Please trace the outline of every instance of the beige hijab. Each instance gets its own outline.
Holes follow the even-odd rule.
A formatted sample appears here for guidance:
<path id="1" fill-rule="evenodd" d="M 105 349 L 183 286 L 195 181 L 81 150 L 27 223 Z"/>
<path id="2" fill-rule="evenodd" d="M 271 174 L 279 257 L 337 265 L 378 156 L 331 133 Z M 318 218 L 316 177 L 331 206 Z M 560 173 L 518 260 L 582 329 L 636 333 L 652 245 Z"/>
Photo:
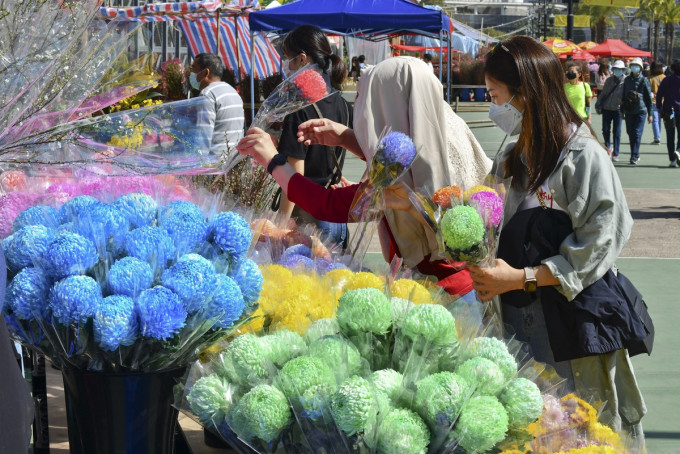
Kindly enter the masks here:
<path id="1" fill-rule="evenodd" d="M 386 126 L 409 135 L 415 143 L 418 155 L 411 168 L 400 180 L 414 190 L 425 188 L 427 192 L 452 184 L 467 186 L 481 180 L 489 170 L 491 163 L 484 155 L 482 149 L 464 124 L 443 100 L 442 85 L 425 63 L 412 57 L 398 57 L 387 59 L 366 72 L 360 79 L 354 113 L 354 132 L 368 162 L 372 159 L 380 134 Z M 433 259 L 440 258 L 435 234 L 405 212 L 386 210 L 385 215 L 406 266 L 413 267 L 423 260 L 426 255 L 431 254 Z M 481 155 L 472 160 L 458 156 L 455 162 L 460 163 L 461 169 L 454 169 L 450 155 L 459 148 L 466 154 Z M 380 240 L 386 257 L 386 241 L 383 233 Z M 454 125 L 461 131 L 447 131 L 447 125 Z M 470 181 L 456 181 L 463 176 Z"/>

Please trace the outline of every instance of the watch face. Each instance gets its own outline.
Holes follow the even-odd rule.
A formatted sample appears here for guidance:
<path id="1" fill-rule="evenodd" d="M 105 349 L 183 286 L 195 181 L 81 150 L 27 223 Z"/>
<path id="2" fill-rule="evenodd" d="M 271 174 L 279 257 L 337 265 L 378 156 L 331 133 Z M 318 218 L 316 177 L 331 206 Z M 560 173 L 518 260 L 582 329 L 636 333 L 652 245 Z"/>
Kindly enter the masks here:
<path id="1" fill-rule="evenodd" d="M 534 281 L 526 281 L 524 291 L 528 293 L 535 292 L 537 289 L 537 283 L 534 279 Z"/>

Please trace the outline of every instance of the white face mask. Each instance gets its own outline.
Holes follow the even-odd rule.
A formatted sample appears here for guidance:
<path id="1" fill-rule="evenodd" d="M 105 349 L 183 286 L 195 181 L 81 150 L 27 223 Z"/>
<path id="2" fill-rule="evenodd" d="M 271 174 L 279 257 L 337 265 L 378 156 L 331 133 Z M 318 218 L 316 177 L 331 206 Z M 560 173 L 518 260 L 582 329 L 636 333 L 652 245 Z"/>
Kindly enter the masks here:
<path id="1" fill-rule="evenodd" d="M 297 58 L 295 57 L 287 59 L 286 59 L 282 61 L 282 71 L 284 78 L 284 79 L 288 79 L 297 70 L 292 70 L 290 67 L 290 63 L 293 59 Z"/>
<path id="2" fill-rule="evenodd" d="M 514 95 L 509 101 L 499 106 L 494 103 L 491 103 L 489 114 L 489 119 L 495 123 L 502 131 L 511 136 L 520 134 L 523 115 L 523 113 L 518 111 L 510 102 L 514 99 Z"/>

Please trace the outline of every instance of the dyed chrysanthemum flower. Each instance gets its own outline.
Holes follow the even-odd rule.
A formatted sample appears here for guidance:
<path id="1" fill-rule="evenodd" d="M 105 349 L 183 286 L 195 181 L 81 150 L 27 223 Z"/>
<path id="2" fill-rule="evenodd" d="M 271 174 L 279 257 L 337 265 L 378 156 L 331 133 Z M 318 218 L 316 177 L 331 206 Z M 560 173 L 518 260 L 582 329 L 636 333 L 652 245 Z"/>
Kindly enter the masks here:
<path id="1" fill-rule="evenodd" d="M 34 268 L 23 268 L 12 280 L 8 285 L 4 303 L 19 319 L 25 320 L 44 319 L 47 315 L 47 301 L 50 289 L 50 283 L 48 279 L 41 270 Z"/>
<path id="2" fill-rule="evenodd" d="M 74 220 L 74 227 L 79 233 L 88 238 L 101 250 L 105 249 L 110 239 L 116 245 L 120 245 L 129 229 L 129 222 L 126 216 L 116 208 L 111 205 L 105 204 L 97 204 L 90 207 L 87 211 L 81 212 L 80 216 Z"/>
<path id="3" fill-rule="evenodd" d="M 328 260 L 324 259 L 317 259 L 315 262 L 315 269 L 318 274 L 322 275 L 330 271 L 340 269 L 349 269 L 345 264 L 337 262 L 332 262 Z"/>
<path id="4" fill-rule="evenodd" d="M 280 371 L 276 381 L 277 385 L 283 392 L 286 397 L 294 402 L 299 402 L 300 397 L 308 387 L 319 385 L 332 386 L 336 384 L 333 372 L 329 366 L 323 362 L 320 358 L 308 356 L 300 356 L 287 362 Z"/>
<path id="5" fill-rule="evenodd" d="M 326 336 L 312 342 L 309 346 L 308 355 L 320 359 L 331 368 L 335 375 L 343 380 L 347 377 L 357 374 L 361 371 L 362 359 L 358 350 L 354 344 L 341 336 Z"/>
<path id="6" fill-rule="evenodd" d="M 296 76 L 293 82 L 296 85 L 300 92 L 302 99 L 309 103 L 313 103 L 321 100 L 326 95 L 328 88 L 323 76 L 318 72 L 310 69 L 301 72 Z"/>
<path id="7" fill-rule="evenodd" d="M 451 208 L 452 204 L 451 200 L 453 196 L 458 199 L 462 199 L 463 195 L 461 188 L 452 184 L 451 186 L 444 187 L 436 190 L 432 197 L 432 201 L 443 208 Z"/>
<path id="8" fill-rule="evenodd" d="M 51 228 L 40 225 L 33 225 L 24 227 L 12 235 L 6 238 L 2 241 L 2 245 L 7 261 L 8 268 L 15 272 L 23 268 L 40 265 L 41 258 L 45 253 L 49 244 L 56 236 L 56 231 Z"/>
<path id="9" fill-rule="evenodd" d="M 156 219 L 156 215 L 158 208 L 156 201 L 149 195 L 142 193 L 131 193 L 120 196 L 113 202 L 113 206 L 123 213 L 127 217 L 132 229 L 136 228 L 153 225 Z"/>
<path id="10" fill-rule="evenodd" d="M 124 240 L 124 251 L 129 256 L 137 258 L 150 264 L 153 269 L 163 270 L 169 260 L 173 258 L 175 254 L 175 247 L 172 239 L 165 230 L 157 227 L 147 226 L 135 229 L 127 233 Z"/>
<path id="11" fill-rule="evenodd" d="M 193 203 L 181 201 L 176 201 L 170 203 L 161 209 L 159 213 L 158 220 L 159 227 L 163 228 L 173 240 L 178 255 L 182 255 L 193 251 L 204 243 L 208 235 L 208 225 L 202 211 Z"/>
<path id="12" fill-rule="evenodd" d="M 428 290 L 421 284 L 411 279 L 400 279 L 390 284 L 390 292 L 392 297 L 402 298 L 409 300 L 415 304 L 432 304 L 432 298 Z"/>
<path id="13" fill-rule="evenodd" d="M 517 372 L 517 364 L 515 359 L 510 353 L 506 344 L 502 341 L 498 339 L 489 337 L 477 337 L 471 341 L 461 356 L 462 361 L 475 357 L 482 357 L 493 361 L 501 370 L 506 380 L 512 379 Z"/>
<path id="14" fill-rule="evenodd" d="M 263 286 L 263 278 L 262 273 L 257 265 L 253 260 L 247 259 L 241 261 L 235 269 L 230 271 L 228 275 L 236 282 L 241 290 L 246 305 L 250 306 L 258 300 Z"/>
<path id="15" fill-rule="evenodd" d="M 263 279 L 266 284 L 270 282 L 275 282 L 278 286 L 282 283 L 288 282 L 293 279 L 293 273 L 289 269 L 277 264 L 273 264 L 267 266 L 263 268 L 262 273 Z"/>
<path id="16" fill-rule="evenodd" d="M 164 340 L 174 336 L 184 327 L 187 314 L 187 312 L 178 295 L 173 292 L 169 289 L 159 285 L 143 291 L 139 296 L 137 300 L 137 307 L 139 318 L 140 334 L 145 337 L 149 337 L 161 340 Z"/>
<path id="17" fill-rule="evenodd" d="M 20 213 L 31 206 L 34 202 L 34 196 L 20 192 L 8 192 L 8 193 L 0 195 L 0 238 L 4 238 L 12 233 L 12 224 L 18 215 Z"/>
<path id="18" fill-rule="evenodd" d="M 269 376 L 266 362 L 268 354 L 268 346 L 258 337 L 250 333 L 246 333 L 239 336 L 232 340 L 227 347 L 218 357 L 214 365 L 216 372 L 225 377 L 231 382 L 237 384 L 250 386 L 254 383 L 260 382 Z"/>
<path id="19" fill-rule="evenodd" d="M 350 277 L 344 288 L 345 291 L 350 290 L 362 289 L 367 288 L 374 288 L 379 290 L 383 290 L 385 286 L 383 279 L 372 273 L 368 272 L 359 272 L 354 274 Z"/>
<path id="20" fill-rule="evenodd" d="M 413 306 L 406 316 L 402 324 L 402 333 L 414 341 L 423 341 L 437 346 L 444 345 L 450 345 L 457 342 L 457 335 L 455 327 L 455 320 L 452 314 L 443 306 L 435 304 L 430 304 L 426 305 L 419 305 Z"/>
<path id="21" fill-rule="evenodd" d="M 86 270 L 98 262 L 99 258 L 94 245 L 91 240 L 77 234 L 68 232 L 64 232 L 56 235 L 52 241 L 48 245 L 43 258 L 43 264 L 48 274 L 56 279 L 60 279 L 67 276 L 81 274 L 85 273 Z"/>
<path id="22" fill-rule="evenodd" d="M 364 378 L 357 376 L 352 376 L 343 382 L 333 395 L 331 401 L 331 410 L 338 427 L 350 436 L 364 431 L 369 423 L 376 406 L 376 398 L 369 382 Z"/>
<path id="23" fill-rule="evenodd" d="M 540 391 L 537 385 L 529 380 L 524 378 L 518 377 L 509 382 L 501 393 L 499 399 L 505 408 L 508 414 L 510 428 L 523 428 L 537 419 L 542 414 L 543 408 L 543 399 Z"/>
<path id="24" fill-rule="evenodd" d="M 427 447 L 430 441 L 430 433 L 426 425 L 420 417 L 415 413 L 406 409 L 394 409 L 382 420 L 378 434 L 378 452 L 385 454 L 422 454 L 427 452 Z"/>
<path id="25" fill-rule="evenodd" d="M 454 428 L 453 434 L 461 446 L 469 452 L 486 452 L 504 439 L 508 428 L 508 415 L 502 404 L 494 396 L 478 396 L 470 399 L 464 404 L 459 418 Z"/>
<path id="26" fill-rule="evenodd" d="M 332 318 L 325 318 L 314 321 L 305 334 L 305 340 L 309 344 L 325 336 L 332 336 L 340 333 L 340 327 L 336 319 Z"/>
<path id="27" fill-rule="evenodd" d="M 189 406 L 194 415 L 198 417 L 201 424 L 209 428 L 216 428 L 225 422 L 227 414 L 233 408 L 235 397 L 235 390 L 233 386 L 223 378 L 216 374 L 212 374 L 199 379 L 194 383 L 186 397 Z"/>
<path id="28" fill-rule="evenodd" d="M 62 324 L 66 325 L 72 323 L 85 322 L 89 318 L 93 317 L 96 309 L 101 303 L 102 298 L 101 289 L 98 283 L 92 277 L 76 275 L 78 276 L 69 276 L 55 283 L 50 291 L 49 298 L 49 302 L 53 317 Z"/>
<path id="29" fill-rule="evenodd" d="M 285 267 L 295 270 L 313 270 L 315 267 L 314 261 L 311 259 L 302 255 L 297 254 L 293 254 L 279 260 L 279 264 Z"/>
<path id="30" fill-rule="evenodd" d="M 305 390 L 300 398 L 300 403 L 306 416 L 313 419 L 323 418 L 324 421 L 330 421 L 332 417 L 331 412 L 331 398 L 337 386 L 325 385 L 315 385 Z"/>
<path id="31" fill-rule="evenodd" d="M 123 295 L 135 298 L 143 291 L 149 288 L 153 281 L 153 271 L 150 265 L 146 262 L 134 257 L 124 257 L 114 263 L 111 267 L 107 276 L 107 282 L 112 294 L 116 294 Z"/>
<path id="32" fill-rule="evenodd" d="M 16 218 L 13 223 L 13 231 L 16 232 L 27 226 L 40 225 L 51 228 L 56 228 L 59 224 L 59 215 L 57 210 L 51 206 L 43 205 L 34 205 L 21 212 Z"/>
<path id="33" fill-rule="evenodd" d="M 210 222 L 210 230 L 214 243 L 220 247 L 222 251 L 233 256 L 239 256 L 245 253 L 248 249 L 252 240 L 252 234 L 248 222 L 241 216 L 234 212 L 222 212 L 214 216 Z"/>
<path id="34" fill-rule="evenodd" d="M 283 393 L 273 386 L 263 384 L 254 387 L 242 397 L 238 404 L 231 413 L 229 419 L 230 426 L 238 436 L 246 440 L 257 438 L 268 443 L 278 438 L 281 431 L 287 427 L 292 420 L 292 414 L 287 400 Z"/>
<path id="35" fill-rule="evenodd" d="M 310 248 L 306 245 L 302 244 L 297 244 L 290 247 L 286 248 L 281 256 L 280 261 L 284 260 L 288 257 L 292 255 L 301 255 L 310 258 L 312 257 L 312 253 Z"/>
<path id="36" fill-rule="evenodd" d="M 197 254 L 186 254 L 181 257 L 173 266 L 163 272 L 162 277 L 163 286 L 167 287 L 179 296 L 190 315 L 204 308 L 210 301 L 215 290 L 216 280 L 216 273 L 213 264 L 203 257 Z"/>
<path id="37" fill-rule="evenodd" d="M 239 287 L 234 280 L 227 276 L 220 274 L 216 276 L 216 281 L 214 290 L 207 314 L 207 318 L 219 317 L 219 319 L 213 328 L 228 328 L 232 326 L 235 321 L 239 319 L 245 307 L 243 296 Z"/>
<path id="38" fill-rule="evenodd" d="M 397 164 L 403 167 L 409 167 L 415 158 L 417 153 L 415 145 L 409 136 L 400 132 L 394 131 L 389 133 L 380 141 L 379 148 L 384 147 L 381 158 L 379 157 L 380 162 L 386 166 Z"/>
<path id="39" fill-rule="evenodd" d="M 504 208 L 502 199 L 494 192 L 484 191 L 474 193 L 470 197 L 470 201 L 471 205 L 476 206 L 478 211 L 487 224 L 496 227 L 500 224 L 503 214 L 503 210 Z"/>
<path id="40" fill-rule="evenodd" d="M 327 271 L 324 277 L 325 281 L 328 282 L 329 287 L 333 289 L 343 289 L 352 278 L 355 274 L 349 269 L 339 268 L 333 270 Z M 382 289 L 382 282 L 381 287 Z"/>
<path id="41" fill-rule="evenodd" d="M 480 357 L 474 357 L 462 363 L 457 372 L 460 376 L 474 387 L 476 395 L 487 395 L 494 396 L 504 387 L 506 380 L 503 373 L 497 365 L 492 361 L 488 359 Z"/>
<path id="42" fill-rule="evenodd" d="M 390 306 L 392 317 L 393 322 L 393 326 L 401 327 L 408 314 L 413 307 L 413 303 L 407 299 L 392 297 L 390 300 Z"/>
<path id="43" fill-rule="evenodd" d="M 480 192 L 491 192 L 495 194 L 498 194 L 496 190 L 489 186 L 483 185 L 476 185 L 471 188 L 467 190 L 464 192 L 464 196 L 465 200 L 468 200 L 474 194 Z"/>
<path id="44" fill-rule="evenodd" d="M 370 332 L 376 334 L 385 334 L 391 326 L 392 322 L 390 303 L 386 296 L 379 290 L 372 288 L 364 288 L 356 290 L 349 290 L 340 298 L 337 313 L 337 319 L 342 331 L 349 334 L 359 332 Z"/>
<path id="45" fill-rule="evenodd" d="M 305 354 L 308 349 L 307 345 L 302 337 L 298 333 L 288 330 L 282 329 L 260 339 L 267 345 L 267 351 L 268 359 L 278 367 L 282 367 L 292 359 Z"/>
<path id="46" fill-rule="evenodd" d="M 452 208 L 446 211 L 442 219 L 441 224 L 442 234 L 446 245 L 451 249 L 455 250 L 466 251 L 482 242 L 485 230 L 483 221 L 480 215 L 474 208 L 468 206 L 460 205 Z"/>
<path id="47" fill-rule="evenodd" d="M 121 346 L 129 346 L 133 344 L 137 338 L 139 326 L 134 302 L 130 297 L 121 295 L 112 295 L 103 299 L 95 309 L 94 320 L 93 324 L 95 340 L 104 350 L 109 351 L 115 350 Z"/>
<path id="48" fill-rule="evenodd" d="M 93 197 L 85 195 L 81 195 L 73 198 L 62 205 L 59 211 L 59 219 L 61 223 L 73 222 L 75 219 L 79 218 L 82 213 L 85 213 L 95 205 L 101 203 Z"/>
<path id="49" fill-rule="evenodd" d="M 402 374 L 392 369 L 384 369 L 373 372 L 371 376 L 371 379 L 378 391 L 382 392 L 395 404 L 398 402 L 399 398 L 402 393 L 404 384 L 404 378 Z"/>
<path id="50" fill-rule="evenodd" d="M 468 383 L 461 377 L 455 373 L 447 372 L 440 372 L 428 376 L 417 383 L 417 389 L 415 399 L 415 407 L 419 413 L 431 427 L 442 426 L 448 428 L 455 421 L 470 390 Z"/>

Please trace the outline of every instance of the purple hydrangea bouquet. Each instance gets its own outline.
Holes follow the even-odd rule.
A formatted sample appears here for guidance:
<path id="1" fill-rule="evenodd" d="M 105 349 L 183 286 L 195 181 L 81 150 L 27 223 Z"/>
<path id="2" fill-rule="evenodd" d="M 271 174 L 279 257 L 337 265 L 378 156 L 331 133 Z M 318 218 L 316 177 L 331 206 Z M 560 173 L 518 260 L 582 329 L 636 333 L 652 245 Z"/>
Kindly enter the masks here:
<path id="1" fill-rule="evenodd" d="M 14 338 L 29 346 L 36 348 L 55 362 L 82 370 L 118 372 L 140 371 L 147 372 L 187 366 L 201 348 L 227 333 L 254 308 L 262 285 L 262 276 L 257 265 L 245 256 L 253 238 L 246 218 L 235 212 L 219 212 L 209 217 L 194 203 L 176 200 L 162 207 L 152 196 L 141 193 L 127 193 L 106 204 L 88 195 L 74 197 L 59 207 L 34 205 L 21 212 L 13 222 L 13 233 L 1 242 L 7 260 L 9 277 L 3 312 Z"/>

